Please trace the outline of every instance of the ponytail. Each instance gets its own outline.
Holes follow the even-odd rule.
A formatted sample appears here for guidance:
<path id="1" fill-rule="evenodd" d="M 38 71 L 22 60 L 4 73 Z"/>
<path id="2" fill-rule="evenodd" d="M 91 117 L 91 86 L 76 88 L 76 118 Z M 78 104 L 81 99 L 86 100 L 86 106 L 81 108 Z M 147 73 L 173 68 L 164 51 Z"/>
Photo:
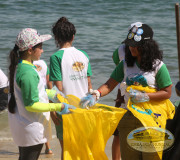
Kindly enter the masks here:
<path id="1" fill-rule="evenodd" d="M 19 58 L 18 53 L 19 47 L 16 45 L 15 45 L 13 50 L 10 53 L 9 57 L 10 61 L 9 70 L 9 79 L 10 85 L 9 83 L 10 88 L 10 92 L 11 96 L 8 104 L 8 109 L 10 113 L 15 113 L 15 109 L 16 103 L 14 93 L 14 76 L 16 67 L 18 63 Z"/>
<path id="2" fill-rule="evenodd" d="M 52 32 L 54 36 L 56 45 L 61 48 L 66 42 L 69 42 L 73 40 L 73 35 L 77 34 L 76 33 L 76 29 L 74 25 L 74 24 L 69 21 L 68 20 L 66 17 L 62 17 L 54 24 L 53 24 L 52 28 Z"/>

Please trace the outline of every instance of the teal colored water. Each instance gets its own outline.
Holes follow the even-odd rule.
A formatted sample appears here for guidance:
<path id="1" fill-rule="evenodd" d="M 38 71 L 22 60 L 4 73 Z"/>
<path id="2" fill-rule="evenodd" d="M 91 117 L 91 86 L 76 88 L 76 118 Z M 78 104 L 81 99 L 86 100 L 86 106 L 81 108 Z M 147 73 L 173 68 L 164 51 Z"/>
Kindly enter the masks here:
<path id="1" fill-rule="evenodd" d="M 169 0 L 158 1 L 154 0 L 132 0 L 127 2 L 126 0 L 105 0 L 107 1 L 99 0 L 70 0 L 66 1 L 60 0 L 36 0 L 32 1 L 28 0 L 27 1 L 17 0 L 8 0 L 4 1 L 0 0 L 0 68 L 8 75 L 8 56 L 9 52 L 14 46 L 16 36 L 21 29 L 29 27 L 37 29 L 40 34 L 51 34 L 51 29 L 54 22 L 62 16 L 67 17 L 75 25 L 77 32 L 73 45 L 77 48 L 84 50 L 88 53 L 91 62 L 93 74 L 92 79 L 93 88 L 97 88 L 107 80 L 115 67 L 112 60 L 112 53 L 121 43 L 126 38 L 128 26 L 132 23 L 138 21 L 149 24 L 154 29 L 154 39 L 159 43 L 160 47 L 164 52 L 164 61 L 166 64 L 171 76 L 173 84 L 175 85 L 179 78 L 177 51 L 176 31 L 175 14 L 175 4 L 177 1 L 173 0 L 169 1 Z M 44 52 L 42 57 L 49 65 L 49 58 L 57 49 L 53 39 L 52 39 L 44 43 Z M 106 104 L 113 105 L 117 90 L 116 88 L 112 93 L 102 99 L 100 102 Z M 6 111 L 0 115 L 2 121 L 7 123 Z M 173 85 L 172 101 L 178 100 Z M 2 136 L 3 131 L 0 129 L 0 136 Z M 5 125 L 0 123 L 0 128 L 1 128 Z"/>

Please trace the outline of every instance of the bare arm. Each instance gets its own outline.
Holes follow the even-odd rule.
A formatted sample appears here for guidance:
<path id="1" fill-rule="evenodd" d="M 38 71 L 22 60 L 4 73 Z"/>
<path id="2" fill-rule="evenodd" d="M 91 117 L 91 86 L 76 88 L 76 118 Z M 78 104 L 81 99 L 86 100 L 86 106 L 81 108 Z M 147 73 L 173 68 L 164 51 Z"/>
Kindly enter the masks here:
<path id="1" fill-rule="evenodd" d="M 61 91 L 62 91 L 62 81 L 54 81 L 55 86 Z"/>
<path id="2" fill-rule="evenodd" d="M 52 81 L 49 81 L 49 75 L 46 75 L 46 80 L 47 88 L 50 89 L 54 86 L 52 86 Z"/>
<path id="3" fill-rule="evenodd" d="M 57 112 L 51 112 L 51 117 L 54 123 L 54 124 L 59 125 L 61 120 L 59 119 L 56 113 Z M 62 81 L 54 81 L 55 86 L 61 91 L 62 91 Z"/>
<path id="4" fill-rule="evenodd" d="M 101 97 L 102 97 L 110 93 L 110 92 L 120 83 L 115 80 L 111 78 L 107 81 L 107 82 L 98 88 L 98 89 L 101 93 Z"/>
<path id="5" fill-rule="evenodd" d="M 172 85 L 169 86 L 164 88 L 154 93 L 147 93 L 148 97 L 149 95 L 150 100 L 156 100 L 154 101 L 158 100 L 157 101 L 168 99 L 171 97 L 171 93 Z"/>
<path id="6" fill-rule="evenodd" d="M 92 85 L 90 76 L 86 77 L 88 78 L 88 92 L 91 88 L 92 90 Z"/>

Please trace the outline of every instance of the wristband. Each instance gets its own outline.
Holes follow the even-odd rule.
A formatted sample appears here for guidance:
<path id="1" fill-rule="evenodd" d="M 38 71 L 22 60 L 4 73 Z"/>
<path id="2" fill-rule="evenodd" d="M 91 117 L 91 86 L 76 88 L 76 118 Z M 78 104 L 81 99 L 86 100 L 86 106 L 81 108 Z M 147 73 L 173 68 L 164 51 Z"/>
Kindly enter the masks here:
<path id="1" fill-rule="evenodd" d="M 100 100 L 99 99 L 101 96 L 101 92 L 98 90 L 96 90 L 90 89 L 89 93 L 92 95 L 95 94 L 96 96 L 96 100 Z"/>
<path id="2" fill-rule="evenodd" d="M 101 91 L 100 90 L 96 90 L 100 93 L 100 98 L 101 96 Z"/>

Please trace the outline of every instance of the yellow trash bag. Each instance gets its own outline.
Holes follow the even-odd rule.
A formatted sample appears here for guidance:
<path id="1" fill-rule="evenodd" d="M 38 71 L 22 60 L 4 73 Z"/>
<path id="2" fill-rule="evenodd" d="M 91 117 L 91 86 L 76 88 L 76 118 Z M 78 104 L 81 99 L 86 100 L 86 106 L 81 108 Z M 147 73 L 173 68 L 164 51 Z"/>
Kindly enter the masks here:
<path id="1" fill-rule="evenodd" d="M 74 110 L 70 110 L 74 113 L 71 114 L 63 115 L 63 135 L 64 155 L 64 159 L 67 160 L 108 160 L 108 159 L 104 151 L 107 142 L 115 130 L 120 120 L 126 112 L 127 110 L 121 108 L 117 108 L 97 103 L 96 105 L 89 109 L 90 110 L 78 108 Z M 58 98 L 62 103 L 64 99 L 65 100 L 69 102 L 68 103 L 77 107 L 79 107 L 79 105 L 80 99 L 72 95 L 68 95 L 65 99 L 61 96 L 57 95 Z"/>
<path id="2" fill-rule="evenodd" d="M 175 108 L 174 106 L 169 99 L 161 101 L 154 101 L 150 100 L 149 102 L 134 103 L 129 99 L 127 107 L 132 112 L 134 116 L 140 120 L 144 127 L 158 127 L 164 129 L 165 129 L 167 119 L 173 119 L 175 112 Z M 128 90 L 129 92 L 130 88 L 141 91 L 146 91 L 144 92 L 151 93 L 156 92 L 156 90 L 149 87 L 136 86 L 132 85 L 127 88 L 127 92 Z M 149 134 L 152 138 L 151 141 L 153 144 L 156 151 L 157 149 L 155 143 L 154 141 L 153 143 L 153 137 L 150 132 Z M 162 159 L 162 152 L 158 152 L 160 159 Z M 151 130 L 147 130 L 148 133 Z M 164 142 L 160 142 L 163 144 L 164 144 Z M 164 139 L 163 136 L 162 138 Z"/>

